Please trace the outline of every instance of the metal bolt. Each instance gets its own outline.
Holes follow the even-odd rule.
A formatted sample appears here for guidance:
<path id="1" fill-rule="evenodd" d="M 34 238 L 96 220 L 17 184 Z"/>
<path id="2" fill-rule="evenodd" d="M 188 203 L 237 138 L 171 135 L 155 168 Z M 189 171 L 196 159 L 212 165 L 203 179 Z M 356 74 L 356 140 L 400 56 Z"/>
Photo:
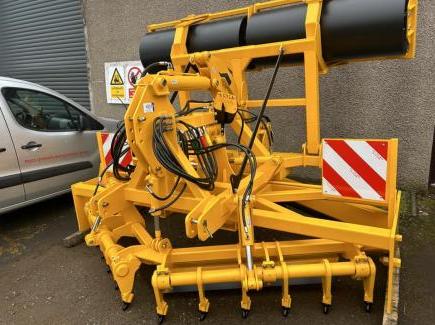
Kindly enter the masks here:
<path id="1" fill-rule="evenodd" d="M 167 83 L 166 79 L 161 78 L 163 79 L 160 80 L 160 84 L 163 88 L 164 87 L 168 84 Z"/>
<path id="2" fill-rule="evenodd" d="M 97 216 L 95 220 L 93 226 L 92 224 L 91 232 L 96 232 L 100 224 L 102 219 L 101 218 L 100 216 Z"/>
<path id="3" fill-rule="evenodd" d="M 117 275 L 121 277 L 125 277 L 129 273 L 129 269 L 127 264 L 124 263 L 116 267 L 115 271 Z"/>
<path id="4" fill-rule="evenodd" d="M 209 230 L 207 226 L 207 222 L 205 219 L 202 224 L 205 230 L 210 238 L 213 238 L 213 236 Z"/>
<path id="5" fill-rule="evenodd" d="M 146 118 L 144 116 L 141 116 L 136 119 L 140 122 L 142 122 L 146 121 Z"/>

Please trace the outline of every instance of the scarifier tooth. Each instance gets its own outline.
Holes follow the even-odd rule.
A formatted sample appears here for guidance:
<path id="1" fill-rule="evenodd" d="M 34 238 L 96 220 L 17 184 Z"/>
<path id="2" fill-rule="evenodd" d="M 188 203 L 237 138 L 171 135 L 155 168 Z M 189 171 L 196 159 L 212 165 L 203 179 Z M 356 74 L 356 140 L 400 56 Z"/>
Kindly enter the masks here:
<path id="1" fill-rule="evenodd" d="M 241 314 L 242 318 L 245 319 L 249 316 L 249 314 L 250 310 L 244 309 L 242 309 Z"/>
<path id="2" fill-rule="evenodd" d="M 122 305 L 122 310 L 125 311 L 129 308 L 130 304 L 131 303 L 123 302 Z"/>
<path id="3" fill-rule="evenodd" d="M 158 324 L 162 324 L 163 323 L 165 319 L 165 315 L 163 315 L 157 314 L 158 317 L 157 318 Z"/>
<path id="4" fill-rule="evenodd" d="M 200 311 L 200 315 L 199 319 L 200 321 L 204 321 L 206 318 L 208 313 L 206 312 L 204 312 Z"/>
<path id="5" fill-rule="evenodd" d="M 286 317 L 289 315 L 290 309 L 291 308 L 286 307 L 282 307 L 282 314 L 285 318 Z"/>
<path id="6" fill-rule="evenodd" d="M 365 302 L 365 310 L 368 314 L 369 313 L 372 311 L 373 303 L 367 302 Z"/>
<path id="7" fill-rule="evenodd" d="M 326 304 L 322 304 L 323 308 L 323 312 L 324 314 L 328 314 L 330 312 L 331 306 L 332 305 Z"/>

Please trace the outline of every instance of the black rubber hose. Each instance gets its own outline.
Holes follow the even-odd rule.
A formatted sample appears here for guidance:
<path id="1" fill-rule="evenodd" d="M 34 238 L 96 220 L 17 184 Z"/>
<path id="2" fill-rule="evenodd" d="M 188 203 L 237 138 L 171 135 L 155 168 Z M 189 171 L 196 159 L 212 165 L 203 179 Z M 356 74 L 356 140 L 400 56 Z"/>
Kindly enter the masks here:
<path id="1" fill-rule="evenodd" d="M 150 64 L 146 66 L 142 72 L 141 77 L 147 76 L 145 75 L 148 73 L 154 72 L 155 68 L 159 68 L 166 67 L 166 69 L 167 69 L 173 65 L 170 62 L 166 61 L 159 61 Z M 158 69 L 159 72 L 162 69 Z"/>
<path id="2" fill-rule="evenodd" d="M 285 52 L 281 49 L 276 62 L 273 74 L 268 87 L 260 112 L 257 117 L 256 122 L 248 147 L 249 150 L 252 150 L 254 142 L 255 142 L 258 131 L 264 115 L 271 92 L 273 88 L 280 65 L 282 59 Z M 247 156 L 245 156 L 243 160 L 239 171 L 237 175 L 231 177 L 231 181 L 233 189 L 233 192 L 237 190 L 239 185 L 247 163 Z"/>

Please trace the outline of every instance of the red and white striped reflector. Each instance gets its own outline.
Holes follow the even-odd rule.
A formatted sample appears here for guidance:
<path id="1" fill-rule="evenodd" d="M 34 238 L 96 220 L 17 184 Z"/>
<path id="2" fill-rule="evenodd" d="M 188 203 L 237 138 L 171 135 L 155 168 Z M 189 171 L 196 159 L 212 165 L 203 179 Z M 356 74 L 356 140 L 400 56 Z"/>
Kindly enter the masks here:
<path id="1" fill-rule="evenodd" d="M 110 151 L 111 145 L 114 135 L 113 133 L 106 133 L 100 132 L 102 147 L 102 151 L 104 158 L 104 163 L 106 166 L 112 162 L 112 156 Z M 132 155 L 130 149 L 126 154 L 122 156 L 120 160 L 120 164 L 124 167 L 126 167 L 130 164 L 132 163 Z"/>
<path id="2" fill-rule="evenodd" d="M 388 141 L 378 141 L 331 139 L 323 139 L 322 185 L 324 194 L 336 196 L 384 201 L 386 200 Z"/>

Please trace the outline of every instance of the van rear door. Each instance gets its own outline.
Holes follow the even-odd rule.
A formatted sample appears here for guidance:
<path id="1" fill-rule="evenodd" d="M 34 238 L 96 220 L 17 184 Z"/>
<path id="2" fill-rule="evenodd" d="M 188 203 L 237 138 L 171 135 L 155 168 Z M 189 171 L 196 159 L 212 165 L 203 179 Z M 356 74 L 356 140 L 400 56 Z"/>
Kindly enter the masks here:
<path id="1" fill-rule="evenodd" d="M 14 145 L 7 125 L 5 121 L 3 113 L 4 107 L 1 107 L 0 112 L 0 212 L 6 208 L 22 202 L 25 200 L 25 196 L 24 187 L 22 182 L 21 173 Z"/>

